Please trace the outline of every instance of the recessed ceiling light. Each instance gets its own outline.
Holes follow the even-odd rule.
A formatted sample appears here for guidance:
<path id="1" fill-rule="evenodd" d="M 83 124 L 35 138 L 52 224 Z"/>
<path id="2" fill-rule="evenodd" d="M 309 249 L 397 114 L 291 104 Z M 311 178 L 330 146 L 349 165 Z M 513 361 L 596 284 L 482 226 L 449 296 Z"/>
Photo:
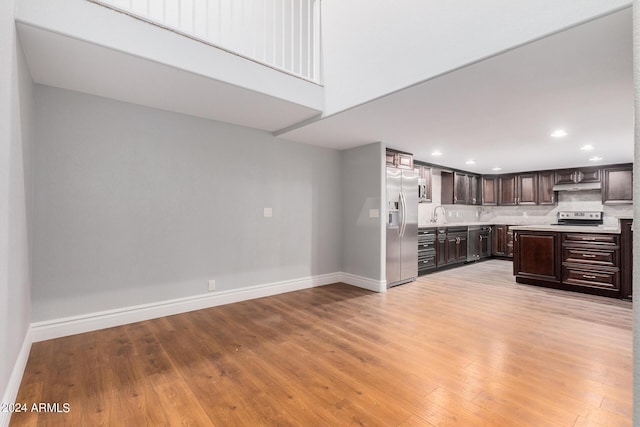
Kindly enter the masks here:
<path id="1" fill-rule="evenodd" d="M 495 167 L 491 169 L 494 171 L 499 171 L 503 169 L 500 167 Z"/>
<path id="2" fill-rule="evenodd" d="M 592 145 L 589 144 L 582 146 L 580 149 L 584 151 L 590 151 L 594 149 L 595 147 Z"/>
<path id="3" fill-rule="evenodd" d="M 556 138 L 560 138 L 565 136 L 568 134 L 567 131 L 566 131 L 562 129 L 557 129 L 559 130 L 555 130 L 550 136 Z"/>
<path id="4" fill-rule="evenodd" d="M 433 156 L 441 156 L 442 154 L 442 152 L 438 150 L 434 150 L 431 154 Z"/>
<path id="5" fill-rule="evenodd" d="M 593 161 L 594 162 L 603 160 L 603 158 L 598 156 L 594 156 L 590 158 L 589 161 Z"/>
<path id="6" fill-rule="evenodd" d="M 469 159 L 471 160 L 467 160 L 466 163 L 468 165 L 472 165 L 476 163 L 475 160 Z"/>

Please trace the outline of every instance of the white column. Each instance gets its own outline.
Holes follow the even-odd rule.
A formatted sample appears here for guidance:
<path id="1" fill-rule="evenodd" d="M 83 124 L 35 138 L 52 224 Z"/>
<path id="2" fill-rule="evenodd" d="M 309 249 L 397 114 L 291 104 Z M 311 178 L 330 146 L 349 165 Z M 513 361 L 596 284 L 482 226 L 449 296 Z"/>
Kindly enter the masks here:
<path id="1" fill-rule="evenodd" d="M 640 180 L 640 0 L 633 0 L 633 60 L 634 102 L 634 116 L 635 120 L 634 131 L 634 154 L 633 179 L 635 184 L 633 192 L 634 206 L 634 231 L 633 252 L 633 286 L 636 301 L 633 306 L 634 327 L 633 342 L 633 392 L 633 426 L 640 425 L 640 305 L 637 300 L 640 296 Z"/>

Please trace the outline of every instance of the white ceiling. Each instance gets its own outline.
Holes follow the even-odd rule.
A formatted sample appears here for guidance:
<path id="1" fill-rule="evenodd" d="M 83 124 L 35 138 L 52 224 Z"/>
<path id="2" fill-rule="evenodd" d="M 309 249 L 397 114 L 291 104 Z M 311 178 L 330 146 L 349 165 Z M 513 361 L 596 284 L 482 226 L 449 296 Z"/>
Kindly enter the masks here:
<path id="1" fill-rule="evenodd" d="M 281 134 L 283 138 L 311 144 L 344 149 L 382 140 L 390 147 L 414 153 L 416 159 L 479 173 L 494 173 L 492 167 L 503 167 L 499 173 L 543 169 L 629 162 L 633 160 L 632 14 L 630 8 L 559 33 L 378 99 Z M 561 139 L 550 138 L 550 133 L 557 128 L 565 129 L 569 134 Z M 579 149 L 587 143 L 597 147 L 590 153 Z M 441 150 L 444 154 L 438 158 L 431 155 L 434 150 Z M 594 154 L 603 158 L 598 162 L 588 161 Z M 475 159 L 476 165 L 466 165 L 467 159 Z"/>

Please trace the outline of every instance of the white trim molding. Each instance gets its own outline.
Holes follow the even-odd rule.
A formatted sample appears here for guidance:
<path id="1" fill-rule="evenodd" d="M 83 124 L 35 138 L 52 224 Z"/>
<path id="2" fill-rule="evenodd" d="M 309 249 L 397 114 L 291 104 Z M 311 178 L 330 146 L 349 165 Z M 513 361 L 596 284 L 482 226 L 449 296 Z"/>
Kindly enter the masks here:
<path id="1" fill-rule="evenodd" d="M 343 283 L 376 292 L 386 292 L 387 288 L 386 280 L 376 280 L 348 273 L 341 273 Z"/>
<path id="2" fill-rule="evenodd" d="M 233 290 L 216 292 L 175 299 L 156 302 L 56 319 L 32 323 L 32 334 L 33 342 L 41 341 L 147 320 L 237 302 L 280 294 L 335 283 L 342 281 L 342 273 L 326 274 L 247 287 Z"/>
<path id="3" fill-rule="evenodd" d="M 32 341 L 32 333 L 30 329 L 27 329 L 20 351 L 16 360 L 3 397 L 1 401 L 7 403 L 15 402 L 19 390 L 30 352 Z M 0 412 L 0 426 L 4 427 L 9 425 L 11 414 L 10 412 Z"/>
<path id="4" fill-rule="evenodd" d="M 376 292 L 386 292 L 386 281 L 380 281 L 342 272 L 332 273 L 247 287 L 234 290 L 215 292 L 187 297 L 144 304 L 56 319 L 31 323 L 31 341 L 36 342 L 123 325 L 136 322 L 172 315 L 258 298 L 341 282 L 350 285 Z"/>

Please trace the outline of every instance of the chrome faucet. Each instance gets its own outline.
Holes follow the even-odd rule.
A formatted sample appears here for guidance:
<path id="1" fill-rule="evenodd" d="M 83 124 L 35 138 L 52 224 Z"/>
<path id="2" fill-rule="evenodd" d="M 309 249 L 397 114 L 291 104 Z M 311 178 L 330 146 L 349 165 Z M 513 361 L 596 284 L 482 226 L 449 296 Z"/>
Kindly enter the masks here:
<path id="1" fill-rule="evenodd" d="M 442 212 L 443 218 L 446 218 L 446 212 L 444 206 L 439 205 L 434 208 L 434 209 L 431 220 L 432 223 L 437 223 L 438 221 L 438 216 L 437 212 L 439 208 L 443 211 Z"/>

